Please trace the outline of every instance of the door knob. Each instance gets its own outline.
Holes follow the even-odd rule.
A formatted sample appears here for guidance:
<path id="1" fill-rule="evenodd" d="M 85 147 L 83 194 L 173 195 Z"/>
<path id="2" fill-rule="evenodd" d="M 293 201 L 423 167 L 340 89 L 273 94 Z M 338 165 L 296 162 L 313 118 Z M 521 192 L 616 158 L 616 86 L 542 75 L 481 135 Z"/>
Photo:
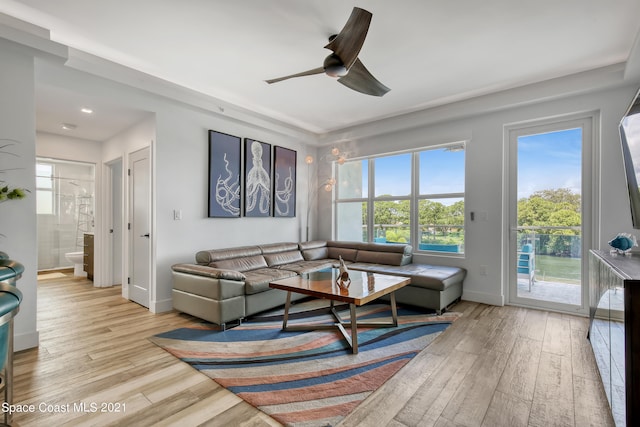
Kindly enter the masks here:
<path id="1" fill-rule="evenodd" d="M 140 236 L 141 237 L 145 237 L 149 238 L 150 236 L 150 234 L 148 233 L 145 234 Z"/>

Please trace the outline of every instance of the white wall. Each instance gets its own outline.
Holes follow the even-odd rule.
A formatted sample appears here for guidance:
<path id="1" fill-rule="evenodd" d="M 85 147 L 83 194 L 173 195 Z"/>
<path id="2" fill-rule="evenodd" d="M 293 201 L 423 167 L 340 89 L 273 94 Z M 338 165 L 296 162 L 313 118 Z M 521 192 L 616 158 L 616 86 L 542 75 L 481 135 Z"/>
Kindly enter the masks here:
<path id="1" fill-rule="evenodd" d="M 34 57 L 22 53 L 13 46 L 0 40 L 0 115 L 0 137 L 20 141 L 15 145 L 7 149 L 17 156 L 13 157 L 0 153 L 0 169 L 15 168 L 2 175 L 2 179 L 12 186 L 25 188 L 31 192 L 27 197 L 21 200 L 0 203 L 0 235 L 0 250 L 8 253 L 11 258 L 23 264 L 25 270 L 17 285 L 23 295 L 20 311 L 16 318 L 14 331 L 16 351 L 38 345 L 38 335 L 36 322 L 37 302 L 37 259 L 36 230 L 35 167 L 35 99 L 33 82 L 34 76 Z"/>
<path id="2" fill-rule="evenodd" d="M 45 157 L 64 160 L 68 160 L 98 164 L 101 162 L 102 158 L 101 151 L 102 151 L 101 144 L 98 142 L 66 136 L 57 135 L 43 132 L 36 132 L 36 155 L 39 157 Z"/>

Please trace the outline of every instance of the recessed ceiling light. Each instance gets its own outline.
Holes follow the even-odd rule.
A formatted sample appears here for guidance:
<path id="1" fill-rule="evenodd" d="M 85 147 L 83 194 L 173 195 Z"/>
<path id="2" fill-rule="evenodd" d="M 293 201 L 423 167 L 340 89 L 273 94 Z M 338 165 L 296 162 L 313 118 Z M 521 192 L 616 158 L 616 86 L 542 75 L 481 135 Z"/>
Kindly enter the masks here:
<path id="1" fill-rule="evenodd" d="M 74 124 L 64 123 L 62 125 L 62 129 L 67 130 L 74 130 L 78 127 Z"/>
<path id="2" fill-rule="evenodd" d="M 93 110 L 92 109 L 87 107 L 83 107 L 81 110 L 81 112 L 88 114 L 92 114 L 93 112 Z"/>

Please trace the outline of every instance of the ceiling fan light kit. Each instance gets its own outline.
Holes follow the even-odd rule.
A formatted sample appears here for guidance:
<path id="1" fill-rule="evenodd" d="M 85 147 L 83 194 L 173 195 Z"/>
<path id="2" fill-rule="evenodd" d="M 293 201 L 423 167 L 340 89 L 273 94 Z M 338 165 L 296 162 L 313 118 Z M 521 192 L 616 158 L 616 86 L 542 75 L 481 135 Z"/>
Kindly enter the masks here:
<path id="1" fill-rule="evenodd" d="M 366 68 L 358 58 L 359 54 L 368 32 L 372 16 L 370 12 L 355 6 L 343 29 L 336 35 L 332 35 L 329 39 L 329 43 L 324 47 L 334 52 L 325 58 L 323 66 L 306 71 L 265 81 L 270 84 L 293 78 L 324 73 L 331 77 L 338 78 L 338 82 L 353 90 L 369 95 L 380 97 L 387 93 L 390 89 L 376 79 Z"/>
<path id="2" fill-rule="evenodd" d="M 335 54 L 331 54 L 326 57 L 323 66 L 324 71 L 328 76 L 333 77 L 341 77 L 345 76 L 348 72 L 348 70 L 345 66 L 340 58 Z"/>

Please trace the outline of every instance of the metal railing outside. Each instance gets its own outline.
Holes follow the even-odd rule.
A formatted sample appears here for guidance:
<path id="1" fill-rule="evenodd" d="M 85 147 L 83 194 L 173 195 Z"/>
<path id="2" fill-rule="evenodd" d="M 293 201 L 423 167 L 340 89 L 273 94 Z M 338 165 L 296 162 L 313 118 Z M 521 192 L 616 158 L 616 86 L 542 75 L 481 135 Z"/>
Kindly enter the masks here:
<path id="1" fill-rule="evenodd" d="M 581 227 L 577 226 L 570 227 L 566 226 L 524 226 L 517 228 L 517 250 L 520 251 L 523 245 L 529 244 L 533 246 L 536 257 L 535 276 L 536 280 L 574 284 L 581 284 L 581 267 L 582 245 Z"/>

